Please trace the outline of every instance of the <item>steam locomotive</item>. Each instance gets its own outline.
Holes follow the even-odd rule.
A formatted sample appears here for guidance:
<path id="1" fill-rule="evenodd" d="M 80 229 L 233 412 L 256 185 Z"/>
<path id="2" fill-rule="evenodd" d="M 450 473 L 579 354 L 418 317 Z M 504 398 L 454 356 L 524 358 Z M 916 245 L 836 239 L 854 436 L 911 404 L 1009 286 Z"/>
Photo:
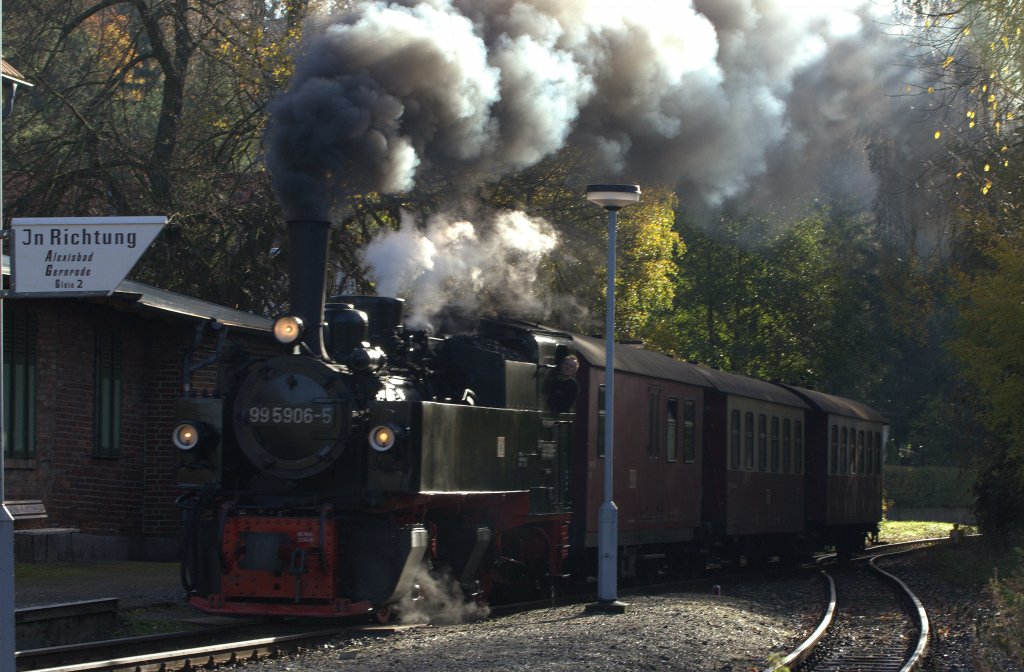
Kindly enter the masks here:
<path id="1" fill-rule="evenodd" d="M 597 512 L 603 487 L 604 349 L 599 341 L 523 322 L 448 314 L 434 334 L 404 328 L 401 299 L 364 296 L 337 297 L 324 304 L 328 222 L 294 221 L 288 223 L 291 314 L 277 318 L 272 329 L 285 354 L 258 357 L 221 353 L 217 360 L 223 394 L 182 397 L 172 441 L 179 450 L 183 508 L 182 577 L 192 605 L 208 613 L 340 617 L 370 612 L 387 619 L 400 600 L 417 594 L 425 571 L 449 576 L 467 598 L 512 598 L 596 574 Z M 827 544 L 846 552 L 861 547 L 881 516 L 881 467 L 886 425 L 882 415 L 852 400 L 715 371 L 630 346 L 618 346 L 615 355 L 617 411 L 614 491 L 619 509 L 619 573 L 625 578 L 706 564 L 711 557 L 747 562 L 792 558 Z"/>

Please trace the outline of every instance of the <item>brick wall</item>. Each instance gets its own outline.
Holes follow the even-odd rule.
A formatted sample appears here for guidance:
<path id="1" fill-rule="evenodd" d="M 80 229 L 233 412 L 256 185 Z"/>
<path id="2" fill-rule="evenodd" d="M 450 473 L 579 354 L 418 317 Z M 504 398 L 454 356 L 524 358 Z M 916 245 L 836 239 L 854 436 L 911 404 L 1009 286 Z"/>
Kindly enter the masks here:
<path id="1" fill-rule="evenodd" d="M 174 539 L 179 528 L 179 513 L 173 502 L 179 493 L 174 481 L 178 453 L 170 441 L 176 401 L 181 395 L 184 358 L 194 339 L 196 320 L 171 313 L 130 309 L 116 299 L 104 300 L 32 299 L 5 302 L 5 311 L 33 311 L 37 316 L 38 332 L 36 362 L 36 454 L 33 459 L 5 460 L 5 499 L 43 499 L 49 518 L 33 525 L 79 527 L 83 534 L 150 539 Z M 94 450 L 95 339 L 97 329 L 119 330 L 123 342 L 120 453 L 115 457 L 99 457 Z M 198 372 L 194 377 L 194 388 L 213 392 L 216 381 L 216 366 Z M 263 351 L 270 349 L 267 337 L 229 331 L 229 340 L 248 342 Z M 202 358 L 212 351 L 216 340 L 208 331 L 197 356 Z"/>
<path id="2" fill-rule="evenodd" d="M 49 525 L 79 527 L 84 531 L 101 534 L 140 534 L 142 527 L 138 503 L 144 486 L 140 477 L 146 417 L 142 401 L 146 375 L 139 332 L 145 327 L 139 317 L 82 301 L 62 300 L 26 300 L 9 302 L 9 310 L 35 310 L 39 334 L 36 347 L 36 458 L 8 466 L 7 498 L 43 499 L 47 508 Z M 124 344 L 122 397 L 121 452 L 117 458 L 96 457 L 93 447 L 95 364 L 95 341 L 97 328 L 122 331 Z"/>
<path id="3" fill-rule="evenodd" d="M 193 344 L 196 331 L 194 321 L 171 328 L 155 324 L 151 325 L 147 359 L 150 373 L 146 404 L 149 415 L 145 443 L 147 447 L 144 462 L 144 479 L 146 487 L 142 500 L 144 509 L 143 532 L 147 537 L 170 537 L 177 535 L 181 514 L 173 502 L 182 492 L 176 485 L 175 476 L 178 460 L 178 452 L 171 442 L 171 433 L 176 420 L 175 407 L 183 392 L 183 370 L 185 358 Z M 253 354 L 277 355 L 281 348 L 269 337 L 229 331 L 224 349 L 240 343 Z M 220 394 L 217 385 L 219 371 L 215 364 L 196 371 L 190 378 L 190 389 L 193 394 Z M 200 346 L 192 355 L 192 361 L 200 361 L 214 353 L 217 340 L 215 334 L 206 329 Z"/>

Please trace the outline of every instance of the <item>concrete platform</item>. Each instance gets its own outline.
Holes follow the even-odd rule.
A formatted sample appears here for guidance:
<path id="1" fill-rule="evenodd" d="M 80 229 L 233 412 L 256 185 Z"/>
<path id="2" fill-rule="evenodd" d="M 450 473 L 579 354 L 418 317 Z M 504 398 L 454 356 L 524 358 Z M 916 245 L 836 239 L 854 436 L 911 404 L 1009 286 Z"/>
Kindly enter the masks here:
<path id="1" fill-rule="evenodd" d="M 179 564 L 174 563 L 134 561 L 98 562 L 75 561 L 38 563 L 15 562 L 15 607 L 19 608 L 113 597 L 119 598 L 119 608 L 123 610 L 165 604 L 184 604 L 184 591 L 180 582 Z"/>

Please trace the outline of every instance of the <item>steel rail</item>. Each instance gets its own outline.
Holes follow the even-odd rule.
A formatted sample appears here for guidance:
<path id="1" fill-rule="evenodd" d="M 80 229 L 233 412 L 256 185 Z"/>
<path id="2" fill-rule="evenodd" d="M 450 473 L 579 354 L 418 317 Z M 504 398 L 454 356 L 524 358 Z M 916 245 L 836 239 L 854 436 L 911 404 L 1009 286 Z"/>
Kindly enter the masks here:
<path id="1" fill-rule="evenodd" d="M 803 661 L 810 655 L 821 640 L 827 633 L 832 623 L 837 603 L 837 593 L 834 579 L 823 569 L 819 569 L 822 575 L 826 581 L 829 593 L 829 600 L 821 620 L 811 635 L 807 638 L 783 659 L 770 668 L 766 668 L 765 672 L 773 672 L 780 669 L 787 669 Z"/>
<path id="2" fill-rule="evenodd" d="M 275 655 L 300 648 L 304 645 L 333 638 L 345 630 L 336 627 L 303 633 L 222 643 L 199 647 L 165 651 L 96 661 L 76 663 L 32 670 L 35 672 L 99 672 L 130 671 L 134 672 L 209 669 L 219 664 L 230 664 Z"/>
<path id="3" fill-rule="evenodd" d="M 913 615 L 917 621 L 919 634 L 917 643 L 914 650 L 899 672 L 913 672 L 923 660 L 926 653 L 930 634 L 930 627 L 928 615 L 922 603 L 906 584 L 901 579 L 877 566 L 876 561 L 883 558 L 910 552 L 918 549 L 911 549 L 911 551 L 904 551 L 875 556 L 868 562 L 872 569 L 896 583 L 910 601 L 913 608 Z"/>
<path id="4" fill-rule="evenodd" d="M 910 548 L 903 550 L 871 555 L 868 559 L 868 566 L 881 576 L 895 583 L 901 592 L 911 606 L 908 610 L 918 629 L 918 640 L 911 655 L 907 658 L 899 672 L 913 672 L 925 659 L 930 632 L 930 627 L 927 613 L 919 599 L 904 582 L 892 574 L 878 567 L 875 563 L 877 559 L 899 555 L 919 550 L 918 548 Z M 764 669 L 763 672 L 775 672 L 779 670 L 788 669 L 805 661 L 815 650 L 828 633 L 835 616 L 837 604 L 837 594 L 834 580 L 825 569 L 820 569 L 828 584 L 829 598 L 821 620 L 809 636 L 781 660 Z M 885 550 L 906 546 L 915 546 L 923 544 L 927 547 L 949 542 L 949 538 L 933 538 L 886 545 Z M 835 553 L 816 558 L 816 563 L 820 565 L 835 558 Z"/>

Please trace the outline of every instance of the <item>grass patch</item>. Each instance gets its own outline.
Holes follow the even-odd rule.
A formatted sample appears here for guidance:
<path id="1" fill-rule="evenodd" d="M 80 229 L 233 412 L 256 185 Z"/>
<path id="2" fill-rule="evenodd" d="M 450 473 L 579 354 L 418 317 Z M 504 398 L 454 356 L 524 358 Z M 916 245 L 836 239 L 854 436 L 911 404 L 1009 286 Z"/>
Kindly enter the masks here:
<path id="1" fill-rule="evenodd" d="M 970 508 L 975 500 L 971 487 L 977 477 L 971 472 L 952 467 L 924 466 L 911 467 L 894 465 L 884 465 L 884 478 L 886 499 L 892 500 L 894 505 L 901 508 Z"/>
<path id="2" fill-rule="evenodd" d="M 160 563 L 145 561 L 77 561 L 75 562 L 52 562 L 30 563 L 21 562 L 15 563 L 15 575 L 17 579 L 26 581 L 75 580 L 88 581 L 97 576 L 104 577 L 116 574 L 124 578 L 126 582 L 137 580 L 137 577 L 148 577 L 156 570 L 166 574 L 168 567 L 177 567 L 179 563 Z"/>
<path id="3" fill-rule="evenodd" d="M 1024 549 L 1015 548 L 995 567 L 993 577 L 989 580 L 988 591 L 993 601 L 994 612 L 986 624 L 985 633 L 1019 665 L 1024 665 Z"/>
<path id="4" fill-rule="evenodd" d="M 120 637 L 142 636 L 200 629 L 204 628 L 201 624 L 189 622 L 185 619 L 195 616 L 199 613 L 188 607 L 177 605 L 158 605 L 156 606 L 126 610 L 118 614 L 118 625 L 116 635 Z"/>
<path id="5" fill-rule="evenodd" d="M 1019 548 L 1009 549 L 994 547 L 980 538 L 956 547 L 948 546 L 935 549 L 921 559 L 926 561 L 924 567 L 941 581 L 981 586 L 991 602 L 988 607 L 977 605 L 973 618 L 979 640 L 997 648 L 1019 667 L 1024 665 L 1024 551 Z M 979 650 L 978 669 L 995 672 L 1004 668 L 998 657 L 989 661 L 991 652 L 983 647 Z"/>
<path id="6" fill-rule="evenodd" d="M 975 537 L 956 545 L 940 545 L 916 557 L 920 569 L 930 574 L 937 583 L 974 587 L 986 595 L 990 604 L 973 604 L 972 619 L 978 639 L 999 650 L 1019 667 L 1024 666 L 1024 549 L 989 544 L 984 537 Z M 926 522 L 885 521 L 881 524 L 880 541 L 894 542 L 948 536 L 953 524 Z M 984 646 L 977 650 L 979 670 L 983 672 L 997 672 L 1005 667 L 997 660 L 985 660 L 991 651 Z M 973 526 L 960 526 L 968 535 L 978 531 Z"/>
<path id="7" fill-rule="evenodd" d="M 946 522 L 922 521 L 889 521 L 883 520 L 879 527 L 879 541 L 886 543 L 897 543 L 922 539 L 939 538 L 948 537 L 953 528 L 953 524 Z M 970 525 L 959 525 L 959 529 L 965 534 L 977 534 L 977 526 Z"/>

